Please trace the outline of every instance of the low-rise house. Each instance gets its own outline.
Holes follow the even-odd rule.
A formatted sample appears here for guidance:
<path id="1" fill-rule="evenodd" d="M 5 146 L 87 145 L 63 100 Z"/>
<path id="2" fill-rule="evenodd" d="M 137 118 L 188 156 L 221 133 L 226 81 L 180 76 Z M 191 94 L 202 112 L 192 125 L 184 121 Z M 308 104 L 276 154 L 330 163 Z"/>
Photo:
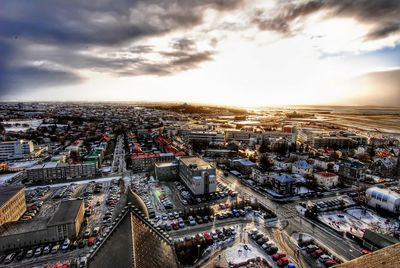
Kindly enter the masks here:
<path id="1" fill-rule="evenodd" d="M 260 185 L 264 185 L 268 183 L 270 181 L 269 178 L 268 173 L 264 172 L 263 172 L 257 168 L 252 168 L 252 172 L 251 177 L 253 180 L 255 182 Z"/>
<path id="2" fill-rule="evenodd" d="M 232 161 L 234 168 L 235 168 L 240 171 L 241 174 L 246 175 L 250 175 L 252 172 L 252 167 L 253 169 L 256 165 L 255 163 L 247 159 L 238 159 Z"/>
<path id="3" fill-rule="evenodd" d="M 338 170 L 339 175 L 346 179 L 348 182 L 352 182 L 365 179 L 366 166 L 361 162 L 357 160 L 352 159 L 348 158 L 350 159 L 342 159 L 338 165 L 339 169 Z"/>
<path id="4" fill-rule="evenodd" d="M 313 166 L 307 163 L 307 161 L 303 160 L 297 160 L 299 161 L 295 161 L 292 165 L 292 172 L 298 174 L 305 176 L 303 175 L 311 175 L 313 172 Z"/>
<path id="5" fill-rule="evenodd" d="M 288 174 L 276 174 L 271 177 L 271 181 L 272 189 L 276 192 L 282 195 L 290 195 L 295 193 L 296 189 L 296 179 L 290 175 Z"/>
<path id="6" fill-rule="evenodd" d="M 319 186 L 327 188 L 331 188 L 337 186 L 337 185 L 339 181 L 339 176 L 334 173 L 325 171 L 321 172 L 318 172 L 314 174 L 314 178 L 315 178 L 318 185 Z"/>
<path id="7" fill-rule="evenodd" d="M 327 170 L 330 164 L 334 164 L 333 163 L 332 161 L 329 161 L 329 158 L 324 156 L 321 156 L 314 159 L 314 167 L 315 167 L 319 168 L 323 170 Z"/>
<path id="8" fill-rule="evenodd" d="M 388 176 L 393 175 L 393 173 L 395 169 L 397 166 L 397 159 L 393 157 L 387 157 L 379 158 L 381 157 L 377 157 L 373 159 L 373 163 L 370 165 L 370 169 L 375 173 L 384 176 Z"/>

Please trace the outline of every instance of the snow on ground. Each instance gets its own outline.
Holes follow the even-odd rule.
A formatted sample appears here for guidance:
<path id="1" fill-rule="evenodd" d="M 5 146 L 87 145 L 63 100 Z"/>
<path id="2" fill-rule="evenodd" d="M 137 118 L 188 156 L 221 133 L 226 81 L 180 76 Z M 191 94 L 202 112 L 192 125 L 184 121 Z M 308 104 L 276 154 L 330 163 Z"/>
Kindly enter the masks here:
<path id="1" fill-rule="evenodd" d="M 378 215 L 374 212 L 368 209 L 360 208 L 351 208 L 344 211 L 355 218 L 360 220 L 365 223 L 377 229 L 381 229 L 386 230 L 398 227 L 399 223 L 393 220 L 387 219 L 382 217 Z"/>
<path id="2" fill-rule="evenodd" d="M 295 206 L 297 207 L 295 207 L 298 213 L 302 215 L 304 215 L 306 210 L 308 210 L 302 206 L 298 205 Z"/>
<path id="3" fill-rule="evenodd" d="M 17 176 L 21 173 L 11 173 L 9 174 L 4 174 L 0 175 L 0 185 L 2 185 L 6 183 L 6 182 L 10 180 L 16 176 Z"/>
<path id="4" fill-rule="evenodd" d="M 366 229 L 370 229 L 369 225 L 357 219 L 346 213 L 342 212 L 336 212 L 331 212 L 321 213 L 319 217 L 319 219 L 327 225 L 336 230 L 342 232 L 348 232 L 353 234 L 359 237 L 362 237 L 365 230 Z"/>
<path id="5" fill-rule="evenodd" d="M 299 194 L 303 194 L 311 192 L 315 192 L 311 190 L 306 187 L 302 186 L 299 187 L 297 187 L 297 193 Z"/>
<path id="6" fill-rule="evenodd" d="M 55 187 L 59 187 L 68 186 L 72 183 L 79 184 L 85 184 L 91 182 L 89 181 L 103 182 L 110 181 L 114 179 L 119 179 L 122 177 L 120 176 L 116 176 L 114 177 L 98 178 L 94 179 L 82 180 L 78 181 L 74 181 L 62 183 L 48 185 L 44 185 L 28 187 L 27 186 L 26 190 L 34 190 L 34 189 L 43 187 L 48 186 L 52 188 Z M 124 179 L 126 182 L 128 178 L 126 177 Z"/>
<path id="7" fill-rule="evenodd" d="M 263 252 L 259 249 L 247 244 L 248 250 L 245 249 L 244 246 L 246 244 L 240 243 L 228 248 L 225 252 L 225 256 L 228 263 L 236 264 L 245 262 L 249 259 L 252 259 L 258 257 L 264 258 Z"/>

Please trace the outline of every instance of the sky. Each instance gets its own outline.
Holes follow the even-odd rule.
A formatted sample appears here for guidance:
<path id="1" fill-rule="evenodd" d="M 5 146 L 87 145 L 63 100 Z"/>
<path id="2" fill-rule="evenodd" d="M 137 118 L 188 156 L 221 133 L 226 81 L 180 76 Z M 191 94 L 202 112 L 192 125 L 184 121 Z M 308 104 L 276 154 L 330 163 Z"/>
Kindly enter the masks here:
<path id="1" fill-rule="evenodd" d="M 286 105 L 355 105 L 400 106 L 400 0 L 319 0 L 308 1 L 274 0 L 93 0 L 89 1 L 61 0 L 1 0 L 0 5 L 0 100 L 25 101 L 148 101 L 189 102 L 231 105 L 248 107 Z"/>

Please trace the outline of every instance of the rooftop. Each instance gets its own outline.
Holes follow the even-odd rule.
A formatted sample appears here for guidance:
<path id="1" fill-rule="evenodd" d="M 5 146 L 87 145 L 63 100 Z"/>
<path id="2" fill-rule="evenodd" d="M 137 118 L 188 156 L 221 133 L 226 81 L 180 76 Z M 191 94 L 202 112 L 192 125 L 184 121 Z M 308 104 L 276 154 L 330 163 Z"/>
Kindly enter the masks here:
<path id="1" fill-rule="evenodd" d="M 1 207 L 11 198 L 18 192 L 25 187 L 21 186 L 7 186 L 5 187 L 0 187 L 0 207 Z"/>
<path id="2" fill-rule="evenodd" d="M 48 225 L 54 225 L 70 223 L 74 222 L 76 217 L 83 202 L 82 200 L 71 200 L 69 201 L 62 201 L 58 207 L 57 210 L 51 219 L 49 220 Z"/>
<path id="3" fill-rule="evenodd" d="M 321 171 L 323 172 L 318 172 L 317 174 L 324 177 L 331 177 L 338 176 L 334 173 L 326 171 Z"/>
<path id="4" fill-rule="evenodd" d="M 199 169 L 210 169 L 212 168 L 211 165 L 202 159 L 197 157 L 183 157 L 181 158 L 180 159 L 181 163 L 182 163 L 187 166 L 191 166 L 196 168 Z"/>

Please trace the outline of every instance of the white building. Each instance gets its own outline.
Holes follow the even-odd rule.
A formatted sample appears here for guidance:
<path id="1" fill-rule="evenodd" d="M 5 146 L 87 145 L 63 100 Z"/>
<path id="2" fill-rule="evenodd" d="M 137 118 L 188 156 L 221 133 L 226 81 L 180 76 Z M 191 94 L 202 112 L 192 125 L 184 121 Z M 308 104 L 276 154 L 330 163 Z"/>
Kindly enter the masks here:
<path id="1" fill-rule="evenodd" d="M 196 196 L 216 192 L 216 170 L 208 163 L 202 159 L 197 157 L 182 157 L 179 162 L 179 175 L 185 185 L 188 187 L 192 194 Z"/>
<path id="2" fill-rule="evenodd" d="M 378 209 L 382 209 L 398 214 L 400 214 L 400 194 L 397 193 L 388 189 L 385 189 L 376 187 L 372 187 L 366 190 L 366 197 L 368 201 L 368 205 L 374 208 Z"/>
<path id="3" fill-rule="evenodd" d="M 299 174 L 303 176 L 306 175 L 311 175 L 313 171 L 313 169 L 312 165 L 308 164 L 307 161 L 303 160 L 298 160 L 292 164 L 292 173 Z"/>
<path id="4" fill-rule="evenodd" d="M 323 171 L 324 172 L 319 172 L 314 174 L 314 178 L 315 178 L 318 185 L 327 188 L 336 187 L 339 181 L 339 176 L 331 172 Z"/>
<path id="5" fill-rule="evenodd" d="M 16 141 L 12 141 L 0 142 L 0 161 L 19 159 L 21 159 L 28 156 L 34 151 L 34 147 L 32 141 L 20 140 Z"/>

